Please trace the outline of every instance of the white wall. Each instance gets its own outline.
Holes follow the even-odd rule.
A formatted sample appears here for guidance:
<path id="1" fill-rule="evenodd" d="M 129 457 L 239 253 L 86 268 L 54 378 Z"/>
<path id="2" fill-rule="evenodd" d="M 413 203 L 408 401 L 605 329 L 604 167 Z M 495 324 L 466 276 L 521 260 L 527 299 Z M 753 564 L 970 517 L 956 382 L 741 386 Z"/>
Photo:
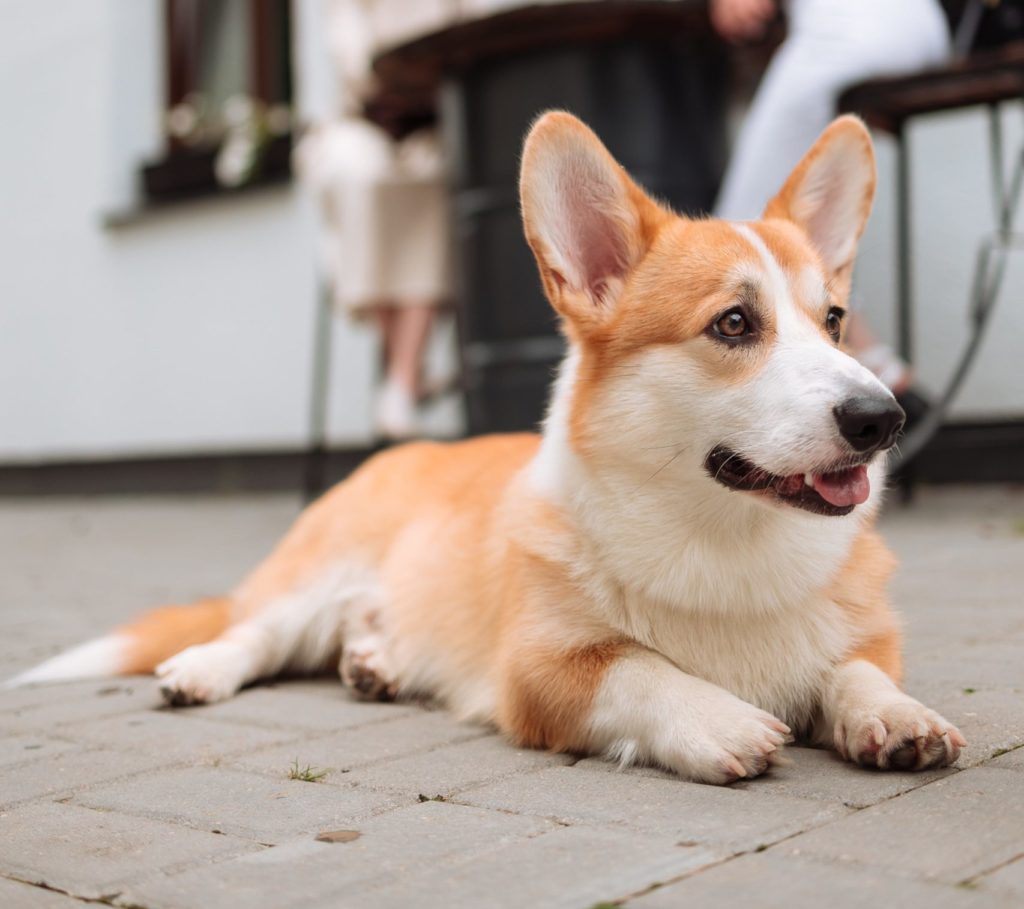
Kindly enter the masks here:
<path id="1" fill-rule="evenodd" d="M 263 190 L 247 196 L 186 204 L 115 228 L 103 227 L 103 217 L 132 208 L 136 162 L 159 147 L 160 59 L 159 0 L 0 0 L 0 109 L 4 124 L 0 164 L 0 462 L 299 447 L 305 440 L 316 284 L 314 211 L 295 188 Z M 964 306 L 975 239 L 989 221 L 983 124 L 979 114 L 932 118 L 914 129 L 918 278 L 920 377 L 935 388 L 948 371 L 965 324 Z M 981 362 L 956 409 L 960 416 L 1024 417 L 1024 376 L 1017 344 L 1024 330 L 1024 261 L 1012 273 Z M 368 439 L 374 348 L 369 332 L 337 323 L 331 423 L 334 442 L 361 443 Z M 891 204 L 883 195 L 864 247 L 858 281 L 864 305 L 884 329 L 892 313 Z M 316 19 L 319 0 L 297 0 L 300 103 L 319 114 L 331 104 Z M 883 191 L 893 170 L 891 148 L 880 146 Z"/>
<path id="2" fill-rule="evenodd" d="M 60 0 L 1 0 L 0 11 L 0 99 L 5 139 L 0 145 L 3 207 L 0 213 L 0 455 L 2 461 L 297 447 L 305 439 L 316 283 L 314 211 L 296 188 L 261 190 L 244 197 L 188 203 L 114 228 L 103 227 L 103 219 L 133 206 L 135 169 L 141 157 L 159 147 L 160 59 L 159 0 L 111 0 L 83 3 Z M 368 439 L 372 335 L 339 323 L 335 339 L 332 433 L 338 443 Z"/>
<path id="3" fill-rule="evenodd" d="M 919 383 L 937 394 L 945 385 L 966 340 L 968 329 L 967 307 L 976 250 L 983 235 L 992 231 L 994 218 L 991 202 L 986 116 L 979 108 L 969 111 L 923 117 L 914 121 L 909 132 L 912 161 L 914 252 L 915 351 Z M 1011 255 L 1006 280 L 975 365 L 953 408 L 954 419 L 1024 419 L 1024 365 L 1019 343 L 1024 334 L 1024 249 Z M 895 145 L 885 136 L 878 138 L 879 195 L 861 250 L 856 279 L 857 294 L 871 321 L 887 338 L 893 338 L 895 305 L 895 216 L 894 195 Z M 1008 108 L 1004 121 L 1009 150 L 1007 163 L 1020 153 L 1023 136 L 1019 105 Z"/>

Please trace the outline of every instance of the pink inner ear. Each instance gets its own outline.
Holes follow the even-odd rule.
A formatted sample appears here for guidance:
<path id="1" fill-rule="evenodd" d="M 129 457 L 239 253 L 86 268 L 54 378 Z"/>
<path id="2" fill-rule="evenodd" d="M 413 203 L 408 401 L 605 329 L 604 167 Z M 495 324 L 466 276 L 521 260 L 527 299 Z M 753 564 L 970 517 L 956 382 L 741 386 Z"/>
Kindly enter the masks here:
<path id="1" fill-rule="evenodd" d="M 630 256 L 624 225 L 607 209 L 609 200 L 585 199 L 575 199 L 572 203 L 574 210 L 569 213 L 571 255 L 572 263 L 576 267 L 582 287 L 597 303 L 601 303 L 609 281 L 624 277 L 629 267 Z"/>

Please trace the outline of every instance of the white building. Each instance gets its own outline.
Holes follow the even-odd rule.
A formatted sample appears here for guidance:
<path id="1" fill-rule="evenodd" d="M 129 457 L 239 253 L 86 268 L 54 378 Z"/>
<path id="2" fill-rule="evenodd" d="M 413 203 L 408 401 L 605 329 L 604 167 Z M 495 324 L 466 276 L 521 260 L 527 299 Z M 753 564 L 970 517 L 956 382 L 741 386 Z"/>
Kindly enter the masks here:
<path id="1" fill-rule="evenodd" d="M 161 149 L 164 70 L 163 0 L 0 0 L 0 104 L 4 138 L 0 164 L 0 465 L 162 455 L 300 450 L 306 441 L 316 288 L 316 213 L 295 184 L 147 210 L 135 191 L 138 166 Z M 921 121 L 913 127 L 918 347 L 922 383 L 936 389 L 949 371 L 965 332 L 967 290 L 975 243 L 990 222 L 984 121 L 978 111 Z M 957 419 L 1024 419 L 1024 369 L 1019 348 L 1024 329 L 1024 258 L 1015 263 L 984 349 L 955 410 Z M 335 371 L 332 379 L 331 438 L 336 445 L 363 445 L 370 439 L 370 397 L 375 351 L 370 333 L 339 322 L 335 330 Z M 884 333 L 892 324 L 892 200 L 884 192 L 891 184 L 892 148 L 880 142 L 882 196 L 861 256 L 859 288 L 864 305 Z M 304 117 L 329 109 L 331 80 L 320 38 L 318 0 L 296 0 L 294 48 L 298 112 Z"/>

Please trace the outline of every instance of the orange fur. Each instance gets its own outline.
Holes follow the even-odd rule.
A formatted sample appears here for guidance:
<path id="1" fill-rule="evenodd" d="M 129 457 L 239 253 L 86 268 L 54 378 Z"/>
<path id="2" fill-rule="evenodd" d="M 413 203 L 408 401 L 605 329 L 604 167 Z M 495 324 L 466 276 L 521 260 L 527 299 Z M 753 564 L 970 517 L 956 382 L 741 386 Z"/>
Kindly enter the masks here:
<path id="1" fill-rule="evenodd" d="M 855 633 L 854 643 L 846 661 L 864 659 L 876 665 L 898 684 L 902 681 L 902 633 L 898 622 L 889 605 L 886 590 L 890 578 L 896 567 L 896 560 L 877 533 L 869 530 L 862 533 L 856 538 L 846 563 L 841 568 L 828 594 L 847 614 Z"/>
<path id="2" fill-rule="evenodd" d="M 202 599 L 193 604 L 168 606 L 156 609 L 144 615 L 134 623 L 118 628 L 117 632 L 128 637 L 130 641 L 125 663 L 121 670 L 125 674 L 151 673 L 157 665 L 185 648 L 213 640 L 226 628 L 231 620 L 231 602 L 225 597 Z"/>

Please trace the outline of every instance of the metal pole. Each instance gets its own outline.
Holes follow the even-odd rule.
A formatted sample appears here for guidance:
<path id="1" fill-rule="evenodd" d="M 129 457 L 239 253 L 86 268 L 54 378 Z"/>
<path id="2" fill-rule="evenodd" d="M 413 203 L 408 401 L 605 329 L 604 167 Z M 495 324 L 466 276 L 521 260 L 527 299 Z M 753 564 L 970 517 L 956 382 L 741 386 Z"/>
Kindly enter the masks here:
<path id="1" fill-rule="evenodd" d="M 317 496 L 324 489 L 327 446 L 327 420 L 328 390 L 331 368 L 331 339 L 332 321 L 330 288 L 326 281 L 321 281 L 319 286 L 313 342 L 313 357 L 310 408 L 310 440 L 305 462 L 305 473 L 303 483 L 304 498 L 308 502 Z"/>

